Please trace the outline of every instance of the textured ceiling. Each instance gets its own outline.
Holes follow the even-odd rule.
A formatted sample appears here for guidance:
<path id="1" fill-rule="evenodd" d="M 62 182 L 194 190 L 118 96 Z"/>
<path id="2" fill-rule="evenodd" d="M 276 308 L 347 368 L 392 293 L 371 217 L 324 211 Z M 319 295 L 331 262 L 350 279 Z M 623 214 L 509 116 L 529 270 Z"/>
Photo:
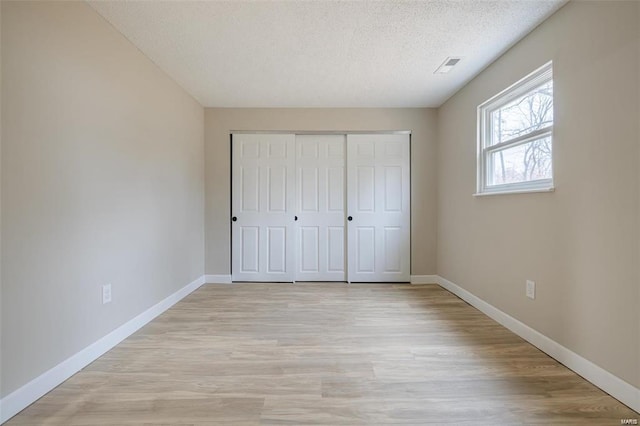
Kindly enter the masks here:
<path id="1" fill-rule="evenodd" d="M 89 1 L 91 6 L 202 104 L 211 107 L 434 107 L 441 104 L 481 70 L 561 6 L 566 0 L 440 1 L 134 1 Z M 433 74 L 449 55 L 463 58 L 449 74 Z"/>

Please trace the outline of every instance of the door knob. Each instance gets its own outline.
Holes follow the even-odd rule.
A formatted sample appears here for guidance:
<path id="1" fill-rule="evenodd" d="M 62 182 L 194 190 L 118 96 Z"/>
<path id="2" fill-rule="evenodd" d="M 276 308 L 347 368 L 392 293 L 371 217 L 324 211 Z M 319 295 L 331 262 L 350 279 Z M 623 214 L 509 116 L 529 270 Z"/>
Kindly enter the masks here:
<path id="1" fill-rule="evenodd" d="M 237 217 L 233 216 L 232 219 L 233 222 L 237 221 Z"/>
<path id="2" fill-rule="evenodd" d="M 352 216 L 348 216 L 347 220 L 350 221 L 354 220 L 353 219 Z"/>
<path id="3" fill-rule="evenodd" d="M 298 219 L 298 217 L 296 216 L 294 216 L 294 220 L 297 221 Z"/>

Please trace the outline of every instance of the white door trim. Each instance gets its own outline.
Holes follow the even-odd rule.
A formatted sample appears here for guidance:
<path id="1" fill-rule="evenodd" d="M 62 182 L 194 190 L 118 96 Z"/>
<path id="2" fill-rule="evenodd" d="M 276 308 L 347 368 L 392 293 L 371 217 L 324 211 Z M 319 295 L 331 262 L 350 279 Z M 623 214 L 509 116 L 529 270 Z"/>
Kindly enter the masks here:
<path id="1" fill-rule="evenodd" d="M 371 134 L 375 135 L 380 134 L 405 134 L 412 135 L 412 130 L 396 130 L 374 131 L 325 131 L 310 131 L 306 130 L 302 131 L 291 131 L 269 130 L 254 131 L 238 130 L 233 130 L 229 132 L 231 135 L 235 134 L 239 135 L 244 134 L 283 134 L 306 135 L 344 135 L 346 136 L 351 135 L 364 134 L 369 135 Z"/>

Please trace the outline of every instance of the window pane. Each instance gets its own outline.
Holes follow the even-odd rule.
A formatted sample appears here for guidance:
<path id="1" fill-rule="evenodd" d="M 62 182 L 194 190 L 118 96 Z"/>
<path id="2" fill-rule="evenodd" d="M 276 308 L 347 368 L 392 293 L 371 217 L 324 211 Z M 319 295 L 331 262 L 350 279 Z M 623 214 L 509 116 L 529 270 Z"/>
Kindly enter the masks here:
<path id="1" fill-rule="evenodd" d="M 488 185 L 497 185 L 523 182 L 532 180 L 549 179 L 552 177 L 552 148 L 551 137 L 545 137 L 525 144 L 491 153 L 488 166 Z"/>
<path id="2" fill-rule="evenodd" d="M 549 126 L 553 124 L 553 82 L 549 81 L 499 109 L 491 113 L 491 117 L 492 135 L 490 145 L 495 145 Z"/>

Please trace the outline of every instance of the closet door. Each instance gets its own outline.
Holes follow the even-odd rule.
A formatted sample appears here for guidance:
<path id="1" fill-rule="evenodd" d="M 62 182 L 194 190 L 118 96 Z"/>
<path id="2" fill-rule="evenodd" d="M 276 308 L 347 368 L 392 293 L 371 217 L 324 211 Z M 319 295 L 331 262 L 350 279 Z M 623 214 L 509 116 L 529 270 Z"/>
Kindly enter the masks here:
<path id="1" fill-rule="evenodd" d="M 296 281 L 346 281 L 345 218 L 345 135 L 297 135 L 296 140 L 296 198 L 298 222 L 296 249 L 297 253 L 296 272 Z"/>
<path id="2" fill-rule="evenodd" d="M 348 230 L 348 276 L 350 282 L 408 282 L 410 278 L 410 158 L 409 135 L 347 135 L 347 213 L 349 217 L 347 224 Z"/>
<path id="3" fill-rule="evenodd" d="M 295 194 L 295 135 L 255 134 L 233 134 L 232 142 L 232 280 L 237 281 L 253 281 L 290 282 L 294 280 L 295 244 L 294 198 Z"/>

